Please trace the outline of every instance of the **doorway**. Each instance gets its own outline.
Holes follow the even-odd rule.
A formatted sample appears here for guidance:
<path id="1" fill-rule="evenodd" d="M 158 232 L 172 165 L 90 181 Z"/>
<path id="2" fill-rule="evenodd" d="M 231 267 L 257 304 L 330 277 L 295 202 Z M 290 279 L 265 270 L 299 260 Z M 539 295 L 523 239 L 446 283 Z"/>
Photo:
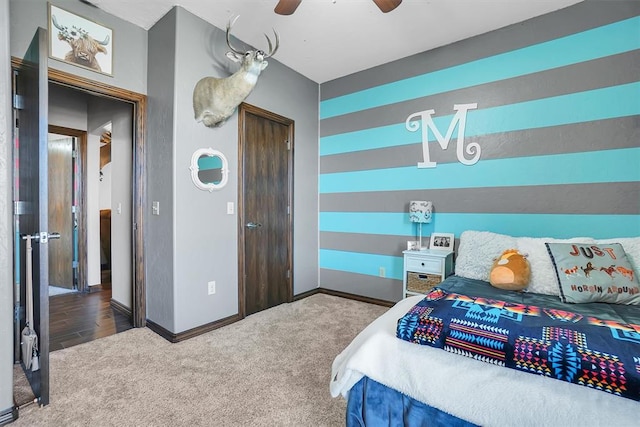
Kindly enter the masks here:
<path id="1" fill-rule="evenodd" d="M 145 165 L 145 131 L 147 100 L 146 95 L 111 86 L 58 70 L 48 68 L 48 79 L 50 83 L 69 88 L 97 97 L 126 103 L 131 106 L 131 114 L 133 134 L 132 154 L 130 159 L 132 172 L 131 179 L 131 252 L 130 260 L 133 288 L 131 296 L 131 319 L 134 327 L 144 327 L 146 323 L 146 303 L 145 296 L 146 290 L 144 244 L 143 240 L 144 218 L 144 213 L 146 206 L 146 185 L 144 177 Z"/>
<path id="2" fill-rule="evenodd" d="M 49 122 L 82 126 L 86 131 L 53 125 L 49 125 L 49 229 L 59 233 L 60 238 L 49 243 L 49 350 L 56 351 L 126 330 L 131 328 L 132 264 L 131 260 L 132 234 L 131 214 L 132 186 L 132 111 L 128 103 L 106 100 L 71 89 L 49 84 Z M 73 282 L 81 266 L 82 270 L 81 278 Z M 112 246 L 117 249 L 112 255 Z"/>
<path id="3" fill-rule="evenodd" d="M 293 298 L 292 216 L 293 190 L 293 146 L 294 122 L 290 119 L 248 104 L 242 103 L 239 108 L 239 160 L 240 164 L 238 204 L 239 208 L 239 313 L 243 317 L 285 302 L 291 302 Z"/>

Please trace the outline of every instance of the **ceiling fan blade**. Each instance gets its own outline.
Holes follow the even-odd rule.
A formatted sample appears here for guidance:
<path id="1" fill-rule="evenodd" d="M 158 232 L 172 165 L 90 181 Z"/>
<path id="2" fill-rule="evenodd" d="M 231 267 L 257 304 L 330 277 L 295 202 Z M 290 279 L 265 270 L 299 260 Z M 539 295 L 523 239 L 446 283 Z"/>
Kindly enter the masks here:
<path id="1" fill-rule="evenodd" d="M 393 10 L 401 4 L 402 0 L 373 0 L 374 2 L 383 13 L 387 13 Z"/>
<path id="2" fill-rule="evenodd" d="M 279 0 L 279 1 L 274 10 L 275 13 L 281 15 L 289 15 L 293 14 L 301 2 L 301 0 Z"/>

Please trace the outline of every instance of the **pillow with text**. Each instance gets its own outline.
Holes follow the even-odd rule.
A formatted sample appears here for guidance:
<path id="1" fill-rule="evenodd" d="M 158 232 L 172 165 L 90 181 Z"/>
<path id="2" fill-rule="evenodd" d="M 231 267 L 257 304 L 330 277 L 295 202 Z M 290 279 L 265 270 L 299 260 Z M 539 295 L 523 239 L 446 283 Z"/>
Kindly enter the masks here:
<path id="1" fill-rule="evenodd" d="M 554 266 L 559 286 L 560 297 L 563 302 L 574 303 L 604 302 L 609 303 L 640 305 L 640 284 L 621 244 L 617 243 L 598 244 L 588 243 L 545 243 Z"/>

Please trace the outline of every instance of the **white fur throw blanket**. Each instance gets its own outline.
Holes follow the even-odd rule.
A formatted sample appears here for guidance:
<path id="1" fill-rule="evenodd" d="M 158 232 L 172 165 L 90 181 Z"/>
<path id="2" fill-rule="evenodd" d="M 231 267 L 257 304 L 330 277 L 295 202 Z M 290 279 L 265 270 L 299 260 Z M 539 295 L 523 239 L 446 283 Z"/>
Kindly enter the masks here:
<path id="1" fill-rule="evenodd" d="M 351 387 L 365 376 L 418 400 L 463 419 L 484 426 L 628 426 L 638 425 L 640 403 L 581 386 L 557 380 L 494 365 L 426 346 L 406 342 L 395 337 L 397 320 L 423 297 L 415 296 L 402 300 L 363 330 L 333 362 L 330 389 L 333 398 L 341 395 L 346 398 Z"/>

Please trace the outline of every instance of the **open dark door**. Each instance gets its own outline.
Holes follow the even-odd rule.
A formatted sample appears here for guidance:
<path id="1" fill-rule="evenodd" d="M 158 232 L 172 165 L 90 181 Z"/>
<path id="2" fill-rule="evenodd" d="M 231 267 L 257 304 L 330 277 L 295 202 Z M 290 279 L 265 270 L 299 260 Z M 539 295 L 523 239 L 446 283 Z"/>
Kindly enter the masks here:
<path id="1" fill-rule="evenodd" d="M 47 405 L 49 401 L 49 320 L 48 263 L 48 159 L 47 152 L 48 116 L 47 31 L 39 27 L 20 67 L 14 71 L 15 145 L 14 219 L 16 238 L 16 250 L 15 275 L 20 291 L 20 316 L 16 321 L 21 331 L 25 323 L 26 255 L 26 242 L 21 237 L 27 235 L 35 236 L 38 240 L 33 240 L 33 281 L 34 323 L 33 328 L 38 336 L 39 362 L 40 369 L 34 372 L 30 369 L 24 370 L 36 397 L 41 405 Z"/>

